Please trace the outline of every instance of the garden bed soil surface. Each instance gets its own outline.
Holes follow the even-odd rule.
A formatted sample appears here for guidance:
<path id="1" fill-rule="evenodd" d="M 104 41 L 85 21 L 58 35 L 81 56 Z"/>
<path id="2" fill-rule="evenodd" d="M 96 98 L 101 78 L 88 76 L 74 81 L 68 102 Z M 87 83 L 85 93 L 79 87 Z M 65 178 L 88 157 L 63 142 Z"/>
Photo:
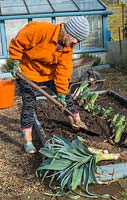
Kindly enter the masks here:
<path id="1" fill-rule="evenodd" d="M 91 113 L 85 111 L 82 107 L 77 107 L 77 109 L 80 113 L 81 118 L 86 124 L 88 128 L 91 132 L 82 129 L 77 131 L 73 130 L 70 125 L 67 118 L 63 113 L 59 111 L 57 107 L 51 103 L 50 102 L 49 100 L 38 100 L 36 112 L 37 116 L 46 136 L 46 139 L 50 138 L 51 136 L 55 134 L 60 135 L 66 138 L 67 139 L 71 140 L 79 136 L 80 140 L 81 138 L 85 144 L 90 147 L 94 147 L 100 149 L 107 150 L 111 153 L 120 153 L 120 159 L 114 162 L 123 162 L 127 161 L 127 154 L 126 149 L 127 147 L 122 140 L 121 144 L 117 145 L 113 145 L 113 143 L 111 139 L 112 133 L 111 128 L 105 119 L 99 116 L 100 115 L 94 116 L 93 117 Z M 97 104 L 98 104 L 107 109 L 110 106 L 113 110 L 111 118 L 117 113 L 119 113 L 126 116 L 126 120 L 127 118 L 127 114 L 125 105 L 121 104 L 121 102 L 120 102 L 109 95 L 105 94 L 98 96 Z M 124 140 L 127 134 L 127 129 L 126 129 L 123 135 L 123 140 Z"/>
<path id="2" fill-rule="evenodd" d="M 47 200 L 52 199 L 43 194 L 49 190 L 46 183 L 41 183 L 35 175 L 35 171 L 40 164 L 42 158 L 38 152 L 34 155 L 29 155 L 24 152 L 23 146 L 23 142 L 19 135 L 20 133 L 20 122 L 21 100 L 21 96 L 15 96 L 15 104 L 13 107 L 6 109 L 1 109 L 0 112 L 0 155 L 0 200 L 17 200 L 19 199 L 24 200 L 28 199 L 33 200 Z M 107 124 L 105 120 L 99 117 L 92 117 L 89 113 L 85 112 L 80 108 L 78 108 L 81 114 L 81 117 L 86 123 L 90 129 L 98 133 L 98 135 L 89 135 L 87 132 L 83 131 L 76 133 L 72 130 L 68 123 L 67 119 L 54 105 L 47 101 L 38 100 L 37 106 L 37 114 L 42 126 L 46 134 L 47 138 L 54 134 L 61 134 L 70 140 L 77 136 L 76 134 L 84 138 L 84 142 L 89 146 L 105 149 L 107 149 L 112 153 L 119 152 L 121 156 L 118 162 L 127 162 L 127 151 L 125 141 L 123 146 L 118 146 L 114 145 L 109 141 L 109 137 L 111 133 Z M 103 86 L 102 90 L 110 89 L 114 90 L 120 94 L 127 98 L 127 74 L 119 70 L 113 69 L 105 69 L 100 71 L 102 75 L 106 80 Z M 118 180 L 107 186 L 97 185 L 93 187 L 90 187 L 91 191 L 96 191 L 96 193 L 108 193 L 113 195 L 119 199 L 123 200 L 127 198 L 125 190 L 127 190 L 127 179 Z M 97 103 L 102 103 L 102 105 L 107 107 L 111 106 L 114 108 L 115 112 L 123 114 L 127 117 L 126 109 L 125 105 L 122 105 L 117 101 L 112 98 L 107 97 L 107 95 L 102 95 Z M 34 130 L 33 131 L 34 143 L 38 151 L 42 145 L 38 137 Z M 60 197 L 59 200 L 63 200 L 67 198 Z M 106 164 L 114 163 L 114 161 L 111 161 Z M 121 196 L 120 192 L 125 193 Z"/>

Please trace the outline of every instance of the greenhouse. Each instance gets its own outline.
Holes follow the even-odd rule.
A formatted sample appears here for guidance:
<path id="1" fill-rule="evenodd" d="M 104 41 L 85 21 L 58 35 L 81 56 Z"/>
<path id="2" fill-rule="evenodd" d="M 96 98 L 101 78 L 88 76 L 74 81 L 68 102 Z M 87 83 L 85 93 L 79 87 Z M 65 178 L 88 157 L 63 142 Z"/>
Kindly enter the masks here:
<path id="1" fill-rule="evenodd" d="M 127 0 L 12 0 L 0 0 L 0 148 L 0 200 L 59 200 L 112 199 L 127 200 L 127 47 Z"/>
<path id="2" fill-rule="evenodd" d="M 108 15 L 112 13 L 111 11 L 108 11 L 106 5 L 101 2 L 103 1 L 97 0 L 60 0 L 62 1 L 56 0 L 42 0 L 44 1 L 38 0 L 35 1 L 31 0 L 15 0 L 14 4 L 12 0 L 0 0 L 0 58 L 8 58 L 8 46 L 10 41 L 17 33 L 23 26 L 31 21 L 46 21 L 54 23 L 58 23 L 66 21 L 68 17 L 79 15 L 87 16 L 90 26 L 90 33 L 89 37 L 85 42 L 81 42 L 75 49 L 75 53 L 88 52 L 88 53 L 97 52 L 102 52 L 106 51 L 106 43 L 108 40 Z"/>

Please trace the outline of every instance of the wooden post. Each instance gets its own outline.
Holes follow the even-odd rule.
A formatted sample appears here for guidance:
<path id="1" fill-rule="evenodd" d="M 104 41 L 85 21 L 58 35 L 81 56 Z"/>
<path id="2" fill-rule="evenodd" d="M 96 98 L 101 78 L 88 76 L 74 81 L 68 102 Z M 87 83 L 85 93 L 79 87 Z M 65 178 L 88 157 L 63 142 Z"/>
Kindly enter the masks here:
<path id="1" fill-rule="evenodd" d="M 120 56 L 122 56 L 122 49 L 121 40 L 121 36 L 120 27 L 118 27 L 119 40 L 120 53 Z"/>
<path id="2" fill-rule="evenodd" d="M 124 17 L 124 4 L 122 4 L 122 25 L 123 37 L 123 41 L 124 39 L 124 20 L 125 22 Z"/>

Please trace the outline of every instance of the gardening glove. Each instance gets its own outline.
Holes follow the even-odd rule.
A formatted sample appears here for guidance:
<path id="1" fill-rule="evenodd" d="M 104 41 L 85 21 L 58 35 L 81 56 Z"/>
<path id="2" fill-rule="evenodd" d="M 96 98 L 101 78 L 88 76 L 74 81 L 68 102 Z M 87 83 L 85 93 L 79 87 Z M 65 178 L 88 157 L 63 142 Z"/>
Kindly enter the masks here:
<path id="1" fill-rule="evenodd" d="M 21 74 L 22 74 L 22 71 L 20 67 L 20 61 L 14 61 L 12 65 L 12 69 L 11 72 L 14 78 L 18 78 L 18 76 L 16 74 L 17 72 Z"/>
<path id="2" fill-rule="evenodd" d="M 81 120 L 79 112 L 76 112 L 72 115 L 74 116 L 68 115 L 68 117 L 69 121 L 73 129 L 77 129 L 77 130 L 81 128 L 83 128 L 87 130 L 87 127 L 85 123 Z"/>
<path id="3" fill-rule="evenodd" d="M 66 103 L 66 95 L 62 94 L 57 94 L 57 99 L 63 106 L 63 108 L 65 108 L 67 104 Z"/>

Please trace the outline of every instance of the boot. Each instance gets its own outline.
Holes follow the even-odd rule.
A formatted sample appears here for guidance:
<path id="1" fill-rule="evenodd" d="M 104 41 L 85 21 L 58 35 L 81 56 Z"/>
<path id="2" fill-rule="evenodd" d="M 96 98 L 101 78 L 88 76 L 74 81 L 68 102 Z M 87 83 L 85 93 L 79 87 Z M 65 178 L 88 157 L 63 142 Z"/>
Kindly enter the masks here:
<path id="1" fill-rule="evenodd" d="M 28 128 L 23 128 L 21 132 L 21 136 L 23 137 L 24 141 L 24 148 L 26 153 L 32 154 L 36 152 L 36 148 L 34 146 L 32 142 L 32 127 Z"/>
<path id="2" fill-rule="evenodd" d="M 74 119 L 71 115 L 68 115 L 68 118 L 70 123 L 72 127 L 72 128 L 77 129 L 78 129 L 82 128 L 87 129 L 87 127 L 85 123 L 81 120 L 79 112 L 76 112 L 72 115 L 74 115 Z"/>

